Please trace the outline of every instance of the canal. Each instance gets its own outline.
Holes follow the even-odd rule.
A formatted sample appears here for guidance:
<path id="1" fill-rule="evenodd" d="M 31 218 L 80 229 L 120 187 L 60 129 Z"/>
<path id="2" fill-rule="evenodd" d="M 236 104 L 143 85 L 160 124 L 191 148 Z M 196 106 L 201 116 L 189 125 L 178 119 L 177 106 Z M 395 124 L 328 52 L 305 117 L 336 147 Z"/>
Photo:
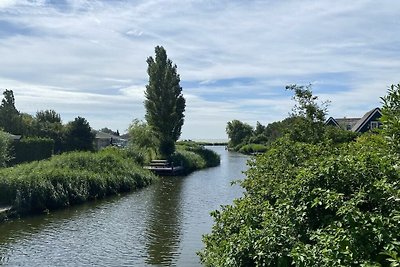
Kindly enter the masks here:
<path id="1" fill-rule="evenodd" d="M 247 157 L 236 153 L 225 151 L 223 147 L 210 147 L 221 156 L 221 166 L 195 172 L 185 177 L 164 177 L 157 183 L 139 191 L 77 206 L 43 215 L 20 219 L 0 224 L 0 265 L 19 266 L 182 266 L 201 266 L 196 252 L 202 248 L 201 235 L 211 231 L 213 220 L 209 213 L 222 205 L 231 204 L 233 199 L 242 196 L 243 189 L 237 185 L 231 185 L 231 181 L 243 178 L 242 172 L 246 169 Z"/>

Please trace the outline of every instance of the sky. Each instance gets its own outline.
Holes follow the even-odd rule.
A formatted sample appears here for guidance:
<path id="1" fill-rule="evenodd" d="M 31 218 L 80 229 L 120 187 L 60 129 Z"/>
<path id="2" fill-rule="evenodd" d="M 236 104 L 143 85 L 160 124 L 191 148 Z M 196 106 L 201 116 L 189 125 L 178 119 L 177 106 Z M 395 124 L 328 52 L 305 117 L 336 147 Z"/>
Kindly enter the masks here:
<path id="1" fill-rule="evenodd" d="M 226 139 L 225 127 L 228 121 L 237 119 L 254 126 L 258 120 L 263 125 L 286 118 L 294 105 L 291 92 L 285 90 L 285 86 L 291 84 L 305 85 L 312 84 L 313 93 L 322 101 L 330 100 L 328 117 L 360 117 L 366 112 L 381 105 L 380 97 L 385 95 L 390 85 L 399 83 L 400 63 L 400 0 L 339 0 L 335 1 L 325 0 L 264 0 L 19 0 L 0 0 L 0 90 L 10 89 L 14 92 L 17 110 L 34 115 L 38 110 L 53 109 L 59 113 L 65 124 L 78 116 L 86 118 L 94 130 L 106 127 L 125 132 L 134 118 L 144 119 L 144 92 L 148 80 L 146 59 L 154 54 L 154 46 L 161 45 L 166 49 L 168 57 L 177 65 L 186 102 L 185 122 L 180 139 Z"/>

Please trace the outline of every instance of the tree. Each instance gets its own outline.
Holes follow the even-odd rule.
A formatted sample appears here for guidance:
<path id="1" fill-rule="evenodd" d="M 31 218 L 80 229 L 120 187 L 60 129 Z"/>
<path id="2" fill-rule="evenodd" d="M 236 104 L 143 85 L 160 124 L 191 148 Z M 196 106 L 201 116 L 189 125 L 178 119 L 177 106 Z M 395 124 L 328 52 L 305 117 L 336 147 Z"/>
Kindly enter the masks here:
<path id="1" fill-rule="evenodd" d="M 3 128 L 4 131 L 14 134 L 21 134 L 21 130 L 22 122 L 19 111 L 16 109 L 15 104 L 15 100 L 14 95 L 12 90 L 8 90 L 6 89 L 3 93 L 4 97 L 1 103 L 0 108 L 0 128 Z"/>
<path id="2" fill-rule="evenodd" d="M 94 144 L 95 135 L 86 119 L 81 117 L 77 117 L 74 121 L 68 123 L 66 127 L 65 138 L 65 147 L 67 151 L 77 151 L 75 150 L 84 151 L 94 151 Z"/>
<path id="3" fill-rule="evenodd" d="M 55 153 L 61 152 L 63 149 L 63 135 L 64 127 L 62 123 L 60 114 L 53 110 L 43 110 L 37 112 L 35 117 L 36 121 L 36 130 L 37 136 L 42 137 L 50 138 L 54 140 L 54 149 Z"/>
<path id="4" fill-rule="evenodd" d="M 158 140 L 154 132 L 149 125 L 145 122 L 135 119 L 129 127 L 128 131 L 130 138 L 129 140 L 130 148 L 137 152 L 142 153 L 146 161 L 150 161 L 156 154 L 157 150 L 159 146 Z"/>
<path id="5" fill-rule="evenodd" d="M 11 159 L 9 151 L 10 145 L 10 139 L 9 135 L 2 131 L 0 131 L 0 167 L 5 167 L 7 162 Z"/>
<path id="6" fill-rule="evenodd" d="M 117 130 L 116 132 L 106 127 L 103 128 L 98 131 L 104 132 L 102 133 L 107 133 L 112 135 L 119 136 L 119 131 Z"/>
<path id="7" fill-rule="evenodd" d="M 381 98 L 383 103 L 381 120 L 383 124 L 383 132 L 391 147 L 393 151 L 400 154 L 400 84 L 395 85 L 391 85 L 388 91 L 387 95 Z"/>
<path id="8" fill-rule="evenodd" d="M 233 120 L 233 121 L 227 123 L 226 132 L 227 133 L 230 140 L 229 141 L 229 147 L 234 148 L 240 144 L 243 143 L 251 137 L 253 132 L 253 128 L 249 124 L 241 122 L 242 121 L 237 120 Z"/>
<path id="9" fill-rule="evenodd" d="M 329 101 L 322 102 L 320 106 L 316 101 L 318 100 L 318 96 L 313 96 L 312 91 L 312 85 L 310 84 L 306 86 L 299 86 L 294 84 L 286 86 L 286 90 L 290 90 L 294 92 L 293 101 L 294 99 L 297 103 L 292 110 L 293 111 L 292 116 L 299 116 L 304 117 L 309 120 L 315 122 L 325 122 L 325 116 L 327 113 L 327 108 Z"/>
<path id="10" fill-rule="evenodd" d="M 36 112 L 36 118 L 38 122 L 59 123 L 61 123 L 61 116 L 56 111 L 52 110 L 42 110 Z"/>
<path id="11" fill-rule="evenodd" d="M 147 71 L 149 76 L 149 82 L 146 86 L 145 96 L 146 98 L 145 103 L 146 113 L 145 117 L 148 124 L 156 134 L 159 141 L 159 151 L 162 156 L 167 157 L 175 151 L 175 142 L 179 139 L 184 121 L 185 100 L 182 94 L 182 88 L 180 85 L 180 78 L 177 72 L 177 66 L 172 64 L 171 60 L 167 58 L 166 50 L 161 46 L 155 46 L 155 58 L 151 57 L 147 58 L 148 67 Z"/>

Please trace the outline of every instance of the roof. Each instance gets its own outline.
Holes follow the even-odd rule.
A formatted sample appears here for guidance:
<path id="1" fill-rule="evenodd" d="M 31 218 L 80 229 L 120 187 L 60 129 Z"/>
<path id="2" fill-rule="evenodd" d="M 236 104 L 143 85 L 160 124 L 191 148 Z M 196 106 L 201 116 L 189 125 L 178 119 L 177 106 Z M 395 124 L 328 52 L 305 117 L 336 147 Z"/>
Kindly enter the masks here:
<path id="1" fill-rule="evenodd" d="M 351 130 L 355 132 L 357 132 L 361 129 L 362 129 L 365 124 L 378 112 L 381 114 L 381 112 L 380 108 L 374 108 L 368 112 L 353 126 Z"/>
<path id="2" fill-rule="evenodd" d="M 124 139 L 119 136 L 114 135 L 107 133 L 106 133 L 99 131 L 94 131 L 95 135 L 95 139 L 108 139 L 108 140 L 112 138 L 113 139 L 119 139 L 123 140 Z"/>
<path id="3" fill-rule="evenodd" d="M 17 140 L 19 140 L 23 137 L 20 135 L 14 135 L 9 133 L 5 133 L 9 136 L 9 138 L 14 141 Z"/>
<path id="4" fill-rule="evenodd" d="M 348 124 L 351 128 L 355 126 L 360 119 L 361 118 L 337 118 L 336 121 L 339 125 L 341 128 L 346 129 L 347 129 Z"/>

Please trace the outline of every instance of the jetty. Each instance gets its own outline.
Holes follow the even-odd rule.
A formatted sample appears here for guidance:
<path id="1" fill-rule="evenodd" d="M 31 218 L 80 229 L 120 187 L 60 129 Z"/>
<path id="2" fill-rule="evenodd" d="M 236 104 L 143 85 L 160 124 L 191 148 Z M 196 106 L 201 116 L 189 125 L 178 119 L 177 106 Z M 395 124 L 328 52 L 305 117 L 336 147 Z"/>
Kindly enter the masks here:
<path id="1" fill-rule="evenodd" d="M 152 160 L 149 165 L 144 167 L 144 168 L 149 170 L 159 175 L 166 175 L 164 176 L 171 175 L 178 175 L 183 173 L 184 171 L 184 167 L 182 166 L 175 166 L 173 162 L 169 162 L 168 160 Z"/>

